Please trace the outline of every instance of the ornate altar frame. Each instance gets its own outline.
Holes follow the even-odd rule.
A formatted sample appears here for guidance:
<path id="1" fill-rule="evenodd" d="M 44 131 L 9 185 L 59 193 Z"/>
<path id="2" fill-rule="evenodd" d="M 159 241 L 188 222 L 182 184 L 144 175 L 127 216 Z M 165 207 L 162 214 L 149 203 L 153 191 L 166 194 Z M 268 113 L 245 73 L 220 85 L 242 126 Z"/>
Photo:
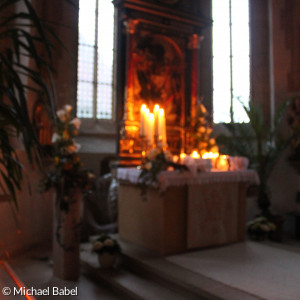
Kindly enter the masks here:
<path id="1" fill-rule="evenodd" d="M 116 8 L 117 30 L 116 49 L 118 49 L 116 60 L 116 99 L 119 123 L 118 150 L 120 160 L 122 165 L 135 165 L 140 163 L 142 148 L 139 133 L 139 111 L 141 104 L 146 103 L 151 109 L 157 102 L 166 110 L 167 140 L 169 148 L 174 155 L 186 150 L 186 131 L 196 114 L 196 103 L 199 96 L 199 53 L 202 27 L 211 26 L 211 19 L 202 17 L 195 7 L 197 1 L 191 0 L 184 1 L 132 0 L 115 0 L 114 4 Z"/>

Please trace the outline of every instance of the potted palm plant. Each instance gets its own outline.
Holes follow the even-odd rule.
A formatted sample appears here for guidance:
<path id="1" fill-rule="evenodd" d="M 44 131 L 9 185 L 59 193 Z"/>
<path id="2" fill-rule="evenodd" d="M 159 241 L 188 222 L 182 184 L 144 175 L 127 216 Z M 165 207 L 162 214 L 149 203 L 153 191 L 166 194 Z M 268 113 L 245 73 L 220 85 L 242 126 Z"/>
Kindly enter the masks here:
<path id="1" fill-rule="evenodd" d="M 278 109 L 273 121 L 273 125 L 268 125 L 264 119 L 261 107 L 254 103 L 250 102 L 248 106 L 242 105 L 249 119 L 249 123 L 236 123 L 224 124 L 230 134 L 221 135 L 216 139 L 222 152 L 231 155 L 238 155 L 247 157 L 250 163 L 249 167 L 257 171 L 260 181 L 257 187 L 257 204 L 260 211 L 259 217 L 262 216 L 268 220 L 277 224 L 277 231 L 273 234 L 274 240 L 281 240 L 281 231 L 283 219 L 282 216 L 274 215 L 271 211 L 271 193 L 268 184 L 269 179 L 273 169 L 282 153 L 290 144 L 293 138 L 293 134 L 283 135 L 280 130 L 280 125 L 285 115 L 286 109 L 290 105 L 290 101 L 286 101 Z"/>
<path id="2" fill-rule="evenodd" d="M 26 0 L 2 0 L 0 3 L 0 171 L 0 189 L 5 195 L 7 199 L 12 201 L 17 208 L 16 190 L 21 190 L 22 174 L 22 167 L 15 148 L 14 139 L 19 139 L 23 144 L 29 161 L 33 163 L 35 150 L 39 143 L 34 125 L 30 116 L 31 114 L 28 109 L 28 94 L 33 98 L 40 98 L 50 113 L 50 116 L 54 116 L 55 93 L 51 83 L 52 79 L 51 59 L 52 47 L 47 37 L 48 30 L 42 23 L 30 1 Z M 21 11 L 16 10 L 19 6 L 22 7 Z M 39 54 L 43 52 L 43 57 Z M 45 81 L 45 74 L 47 78 Z"/>

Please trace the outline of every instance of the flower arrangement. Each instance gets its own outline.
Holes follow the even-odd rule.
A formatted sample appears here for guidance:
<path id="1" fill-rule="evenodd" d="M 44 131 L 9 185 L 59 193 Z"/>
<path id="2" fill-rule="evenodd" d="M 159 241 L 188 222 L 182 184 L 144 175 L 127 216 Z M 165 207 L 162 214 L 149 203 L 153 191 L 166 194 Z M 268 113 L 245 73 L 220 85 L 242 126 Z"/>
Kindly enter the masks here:
<path id="1" fill-rule="evenodd" d="M 160 172 L 169 169 L 182 171 L 183 170 L 188 170 L 186 166 L 173 162 L 173 158 L 171 152 L 168 150 L 164 149 L 164 145 L 159 143 L 156 147 L 151 149 L 140 167 L 142 171 L 141 172 L 139 178 L 139 184 L 142 191 L 142 196 L 144 200 L 145 198 L 147 185 L 153 185 L 159 188 L 159 183 L 158 176 Z"/>
<path id="2" fill-rule="evenodd" d="M 57 118 L 56 128 L 52 138 L 53 151 L 52 152 L 54 167 L 46 174 L 46 178 L 42 183 L 44 191 L 54 186 L 58 195 L 60 209 L 63 210 L 68 211 L 68 195 L 71 189 L 78 188 L 82 189 L 83 191 L 88 190 L 91 186 L 91 182 L 93 178 L 93 174 L 83 169 L 83 165 L 77 153 L 80 147 L 80 145 L 76 143 L 74 138 L 78 133 L 81 123 L 78 118 L 71 119 L 71 113 L 72 107 L 69 105 L 65 105 L 64 107 L 56 112 Z"/>
<path id="3" fill-rule="evenodd" d="M 263 240 L 273 232 L 276 230 L 276 225 L 265 217 L 264 216 L 260 216 L 251 221 L 247 223 L 247 231 L 250 237 L 255 240 Z"/>
<path id="4" fill-rule="evenodd" d="M 218 145 L 217 147 L 216 141 L 211 135 L 213 130 L 209 124 L 208 120 L 209 116 L 209 115 L 204 105 L 200 102 L 199 101 L 197 108 L 197 114 L 194 127 L 193 129 L 193 133 L 194 141 L 195 141 L 194 148 L 198 150 L 198 152 L 201 156 L 205 153 L 208 152 L 212 152 L 214 153 L 219 152 Z"/>
<path id="5" fill-rule="evenodd" d="M 105 234 L 101 234 L 92 244 L 92 251 L 98 254 L 108 253 L 112 255 L 117 254 L 121 252 L 121 248 L 117 240 L 111 238 L 109 235 Z"/>

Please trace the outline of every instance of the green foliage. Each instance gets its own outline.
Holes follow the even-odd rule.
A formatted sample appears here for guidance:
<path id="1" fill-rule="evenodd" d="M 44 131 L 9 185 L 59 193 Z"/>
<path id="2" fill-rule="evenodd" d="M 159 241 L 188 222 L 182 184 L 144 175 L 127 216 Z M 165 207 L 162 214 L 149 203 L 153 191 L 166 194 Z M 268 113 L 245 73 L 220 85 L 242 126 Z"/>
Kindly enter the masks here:
<path id="1" fill-rule="evenodd" d="M 217 138 L 217 142 L 219 145 L 222 152 L 231 155 L 235 155 L 244 156 L 248 158 L 250 162 L 250 167 L 257 171 L 260 181 L 258 192 L 258 204 L 263 214 L 269 214 L 270 198 L 267 182 L 276 163 L 283 151 L 290 145 L 293 135 L 283 136 L 280 131 L 280 125 L 285 115 L 286 109 L 290 105 L 290 101 L 287 101 L 281 105 L 277 111 L 271 126 L 267 124 L 264 119 L 261 107 L 254 103 L 250 102 L 248 107 L 242 105 L 249 118 L 249 124 L 241 123 L 236 123 L 224 124 L 228 130 L 229 135 L 222 135 Z"/>
<path id="2" fill-rule="evenodd" d="M 23 167 L 19 160 L 17 153 L 12 142 L 13 139 L 18 138 L 23 143 L 28 159 L 32 164 L 37 153 L 36 148 L 39 144 L 36 132 L 28 110 L 28 95 L 34 99 L 40 99 L 49 112 L 53 119 L 55 118 L 55 92 L 52 77 L 53 70 L 51 66 L 53 45 L 49 41 L 48 36 L 56 38 L 46 24 L 43 23 L 37 14 L 30 0 L 2 0 L 0 3 L 0 171 L 0 190 L 5 193 L 6 197 L 17 205 L 16 190 L 20 190 L 23 177 L 22 172 Z M 21 11 L 16 9 L 16 7 L 22 7 Z"/>
<path id="3" fill-rule="evenodd" d="M 276 230 L 276 225 L 267 218 L 262 216 L 260 216 L 252 220 L 247 223 L 247 231 L 250 237 L 255 240 L 263 240 Z"/>
<path id="4" fill-rule="evenodd" d="M 160 188 L 160 183 L 158 177 L 161 171 L 165 171 L 170 167 L 175 170 L 183 171 L 184 170 L 188 170 L 186 166 L 173 162 L 172 154 L 168 150 L 164 150 L 159 144 L 157 147 L 151 149 L 148 155 L 142 163 L 141 168 L 141 172 L 139 178 L 139 185 L 141 189 L 141 195 L 144 201 L 146 197 L 147 186 L 151 185 L 155 187 Z"/>
<path id="5" fill-rule="evenodd" d="M 113 254 L 117 254 L 121 252 L 121 248 L 117 240 L 111 238 L 109 235 L 105 234 L 101 234 L 93 243 L 93 246 L 92 251 L 98 254 L 109 253 L 113 255 Z"/>
<path id="6" fill-rule="evenodd" d="M 80 145 L 76 143 L 74 138 L 78 133 L 81 123 L 78 118 L 71 119 L 71 113 L 72 107 L 66 104 L 63 108 L 57 111 L 57 119 L 55 131 L 52 138 L 53 147 L 53 151 L 52 155 L 54 164 L 53 168 L 47 172 L 46 177 L 42 182 L 42 190 L 47 190 L 53 187 L 56 189 L 56 200 L 59 208 L 68 212 L 69 207 L 68 196 L 73 189 L 78 188 L 82 191 L 87 191 L 92 188 L 94 175 L 83 168 L 83 165 L 77 152 L 80 146 Z"/>

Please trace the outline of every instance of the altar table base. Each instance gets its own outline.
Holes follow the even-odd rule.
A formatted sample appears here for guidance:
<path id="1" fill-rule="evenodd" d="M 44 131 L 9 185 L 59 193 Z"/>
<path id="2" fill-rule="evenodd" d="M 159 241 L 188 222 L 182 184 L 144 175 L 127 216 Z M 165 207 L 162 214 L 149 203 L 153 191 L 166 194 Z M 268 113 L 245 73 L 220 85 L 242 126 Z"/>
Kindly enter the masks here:
<path id="1" fill-rule="evenodd" d="M 147 200 L 143 200 L 141 196 L 141 190 L 132 184 L 125 184 L 121 183 L 119 189 L 119 220 L 118 224 L 119 230 L 119 236 L 125 240 L 132 242 L 147 249 L 162 255 L 185 252 L 186 248 L 186 201 L 187 187 L 173 187 L 161 194 L 155 189 L 149 187 L 147 191 Z"/>
<path id="2" fill-rule="evenodd" d="M 137 170 L 121 171 L 119 177 L 120 182 L 119 197 L 119 235 L 123 239 L 162 255 L 166 255 L 179 253 L 194 249 L 227 244 L 245 240 L 246 222 L 246 189 L 249 183 L 257 183 L 254 171 L 232 172 L 210 174 L 200 173 L 196 179 L 189 179 L 187 174 L 166 173 L 164 182 L 168 183 L 163 192 L 148 186 L 146 202 L 141 195 L 141 189 L 134 182 L 138 176 Z M 176 185 L 172 186 L 171 184 L 173 179 Z M 183 180 L 179 181 L 181 175 Z"/>

